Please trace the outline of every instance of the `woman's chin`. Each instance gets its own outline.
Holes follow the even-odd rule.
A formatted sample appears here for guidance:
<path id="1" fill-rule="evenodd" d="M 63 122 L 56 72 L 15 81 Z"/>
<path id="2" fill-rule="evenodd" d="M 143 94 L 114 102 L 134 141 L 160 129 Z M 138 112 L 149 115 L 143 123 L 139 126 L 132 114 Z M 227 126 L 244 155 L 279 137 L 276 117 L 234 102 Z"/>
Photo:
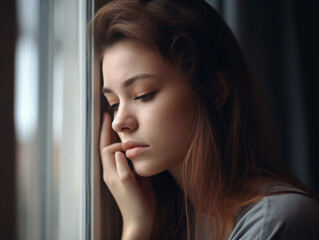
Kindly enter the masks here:
<path id="1" fill-rule="evenodd" d="M 166 170 L 153 169 L 155 168 L 151 166 L 146 166 L 145 164 L 141 164 L 139 163 L 135 164 L 133 163 L 135 173 L 138 175 L 142 177 L 150 177 L 158 174 L 164 171 Z"/>

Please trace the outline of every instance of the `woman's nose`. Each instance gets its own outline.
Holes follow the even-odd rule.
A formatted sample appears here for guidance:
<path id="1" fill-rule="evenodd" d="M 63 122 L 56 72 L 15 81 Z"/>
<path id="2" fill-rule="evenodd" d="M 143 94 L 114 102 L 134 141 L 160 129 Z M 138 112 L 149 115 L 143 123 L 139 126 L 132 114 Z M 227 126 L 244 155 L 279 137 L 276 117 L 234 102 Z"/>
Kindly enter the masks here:
<path id="1" fill-rule="evenodd" d="M 135 117 L 126 110 L 128 109 L 119 109 L 113 120 L 112 125 L 112 129 L 117 132 L 133 131 L 134 130 L 137 128 L 137 122 Z"/>

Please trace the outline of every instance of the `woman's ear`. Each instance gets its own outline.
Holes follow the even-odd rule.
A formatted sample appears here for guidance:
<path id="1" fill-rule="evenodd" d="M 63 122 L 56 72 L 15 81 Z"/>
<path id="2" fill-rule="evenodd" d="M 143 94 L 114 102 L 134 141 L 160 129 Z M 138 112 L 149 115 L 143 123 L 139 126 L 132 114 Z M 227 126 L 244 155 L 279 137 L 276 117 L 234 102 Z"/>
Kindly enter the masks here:
<path id="1" fill-rule="evenodd" d="M 224 105 L 228 98 L 230 94 L 231 88 L 230 83 L 225 72 L 221 71 L 215 74 L 213 78 L 212 84 L 214 95 L 214 103 L 215 109 L 216 111 L 222 108 L 223 104 Z"/>

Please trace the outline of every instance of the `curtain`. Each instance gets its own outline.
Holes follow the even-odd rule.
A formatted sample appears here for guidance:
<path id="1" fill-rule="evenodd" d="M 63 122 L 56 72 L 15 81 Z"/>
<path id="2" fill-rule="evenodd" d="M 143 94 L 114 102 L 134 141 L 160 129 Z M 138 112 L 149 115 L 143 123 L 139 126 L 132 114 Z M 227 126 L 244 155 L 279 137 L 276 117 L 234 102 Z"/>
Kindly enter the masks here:
<path id="1" fill-rule="evenodd" d="M 319 28 L 318 9 L 319 1 L 311 0 L 300 1 L 296 0 L 267 1 L 241 0 L 206 0 L 219 11 L 233 31 L 243 50 L 247 61 L 259 84 L 260 90 L 264 97 L 268 118 L 270 132 L 276 148 L 283 162 L 291 171 L 297 177 L 307 186 L 316 193 L 319 194 L 319 168 L 318 157 L 319 153 L 318 128 L 318 115 L 319 111 L 318 104 L 319 56 L 318 51 L 319 41 L 318 36 Z"/>

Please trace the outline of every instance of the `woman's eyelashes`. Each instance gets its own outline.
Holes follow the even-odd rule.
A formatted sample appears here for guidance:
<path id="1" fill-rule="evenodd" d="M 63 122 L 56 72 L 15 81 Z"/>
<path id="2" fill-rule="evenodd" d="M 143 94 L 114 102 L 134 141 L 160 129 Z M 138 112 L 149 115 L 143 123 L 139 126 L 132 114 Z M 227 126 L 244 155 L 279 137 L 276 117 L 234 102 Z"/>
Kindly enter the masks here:
<path id="1" fill-rule="evenodd" d="M 154 91 L 152 92 L 138 96 L 134 98 L 134 100 L 139 101 L 145 102 L 149 101 L 155 96 L 156 92 L 157 91 Z M 109 111 L 114 112 L 116 112 L 118 110 L 119 106 L 120 103 L 114 103 L 109 106 Z"/>
<path id="2" fill-rule="evenodd" d="M 155 91 L 145 94 L 142 95 L 134 98 L 134 100 L 140 100 L 144 102 L 147 101 L 151 100 L 155 94 Z"/>

